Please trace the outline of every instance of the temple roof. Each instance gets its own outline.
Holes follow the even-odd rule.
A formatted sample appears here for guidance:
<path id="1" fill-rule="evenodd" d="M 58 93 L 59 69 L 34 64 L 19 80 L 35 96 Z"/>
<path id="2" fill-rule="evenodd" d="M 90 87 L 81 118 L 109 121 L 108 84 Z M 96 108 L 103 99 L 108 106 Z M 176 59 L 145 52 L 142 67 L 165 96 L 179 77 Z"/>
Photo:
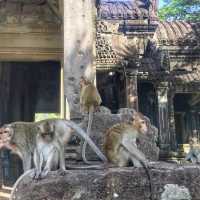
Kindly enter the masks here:
<path id="1" fill-rule="evenodd" d="M 125 19 L 139 19 L 148 18 L 149 2 L 149 0 L 102 0 L 99 6 L 99 17 L 102 19 L 118 19 L 116 20 Z"/>
<path id="2" fill-rule="evenodd" d="M 164 44 L 179 45 L 186 45 L 186 44 L 194 46 L 197 45 L 198 41 L 200 37 L 200 23 L 190 23 L 183 21 L 176 21 L 170 22 L 164 21 L 166 22 L 159 22 L 159 24 L 156 30 L 155 36 L 154 38 L 158 41 Z"/>

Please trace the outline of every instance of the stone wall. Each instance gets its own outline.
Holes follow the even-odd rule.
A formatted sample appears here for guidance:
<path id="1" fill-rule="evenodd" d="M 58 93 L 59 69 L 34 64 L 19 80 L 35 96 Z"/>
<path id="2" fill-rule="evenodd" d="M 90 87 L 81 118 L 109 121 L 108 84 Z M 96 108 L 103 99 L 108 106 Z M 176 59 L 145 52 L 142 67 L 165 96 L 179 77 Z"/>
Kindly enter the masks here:
<path id="1" fill-rule="evenodd" d="M 112 200 L 148 200 L 150 196 L 149 181 L 143 168 L 108 168 L 110 169 L 96 170 L 72 170 L 67 172 L 65 176 L 59 176 L 56 172 L 52 172 L 47 178 L 37 182 L 32 181 L 29 177 L 24 178 L 18 188 L 17 192 L 15 192 L 16 200 L 37 200 L 41 199 L 56 200 Z M 192 196 L 192 200 L 199 200 L 200 192 L 199 188 L 200 186 L 200 167 L 192 165 L 178 165 L 166 163 L 160 163 L 151 163 L 150 172 L 152 179 L 152 188 L 153 200 L 162 200 L 161 196 L 165 191 L 166 194 L 166 187 L 169 184 L 175 184 L 188 191 L 187 196 Z M 182 196 L 181 199 L 174 198 L 177 200 L 183 200 Z M 184 200 L 190 200 L 190 198 L 184 198 Z M 171 187 L 176 189 L 175 185 Z M 168 198 L 167 200 L 172 200 L 172 198 Z M 173 194 L 177 196 L 176 192 Z"/>

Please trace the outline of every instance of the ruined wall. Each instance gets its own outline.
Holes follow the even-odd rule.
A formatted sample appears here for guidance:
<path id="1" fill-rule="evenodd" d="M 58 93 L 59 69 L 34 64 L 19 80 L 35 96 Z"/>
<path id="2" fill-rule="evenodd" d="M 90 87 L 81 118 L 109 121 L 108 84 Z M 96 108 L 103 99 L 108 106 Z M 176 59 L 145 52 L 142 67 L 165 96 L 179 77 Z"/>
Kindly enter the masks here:
<path id="1" fill-rule="evenodd" d="M 77 116 L 79 111 L 79 84 L 80 76 L 85 75 L 90 78 L 95 79 L 93 74 L 91 78 L 91 73 L 94 63 L 95 58 L 94 45 L 95 38 L 94 37 L 95 29 L 95 25 L 94 21 L 95 17 L 95 8 L 94 1 L 90 0 L 78 1 L 70 0 L 64 2 L 64 63 L 64 77 L 65 93 L 67 100 L 69 104 L 70 112 L 71 116 Z"/>
<path id="2" fill-rule="evenodd" d="M 46 179 L 36 182 L 31 181 L 30 178 L 25 178 L 23 184 L 21 183 L 16 194 L 15 200 L 37 200 L 42 199 L 55 200 L 71 200 L 75 199 L 84 200 L 134 200 L 149 200 L 150 194 L 149 181 L 143 168 L 134 168 L 113 168 L 101 170 L 69 170 L 65 176 L 60 176 L 56 173 L 51 173 Z M 151 163 L 150 172 L 152 179 L 152 195 L 154 200 L 192 200 L 198 200 L 200 195 L 200 179 L 199 175 L 200 171 L 200 167 L 192 165 L 179 165 L 166 163 Z M 167 185 L 172 184 L 174 185 Z"/>

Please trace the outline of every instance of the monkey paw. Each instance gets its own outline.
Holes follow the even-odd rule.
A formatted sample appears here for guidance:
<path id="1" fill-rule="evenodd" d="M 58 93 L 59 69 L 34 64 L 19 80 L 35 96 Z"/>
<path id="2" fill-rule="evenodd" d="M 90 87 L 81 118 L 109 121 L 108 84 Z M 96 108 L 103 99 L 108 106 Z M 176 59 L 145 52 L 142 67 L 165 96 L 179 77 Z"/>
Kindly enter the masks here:
<path id="1" fill-rule="evenodd" d="M 35 171 L 32 175 L 32 179 L 36 181 L 43 179 L 42 178 L 41 173 L 39 171 L 38 173 L 36 169 Z"/>
<path id="2" fill-rule="evenodd" d="M 58 173 L 60 176 L 65 176 L 67 174 L 67 170 L 61 169 L 60 170 L 59 168 Z"/>

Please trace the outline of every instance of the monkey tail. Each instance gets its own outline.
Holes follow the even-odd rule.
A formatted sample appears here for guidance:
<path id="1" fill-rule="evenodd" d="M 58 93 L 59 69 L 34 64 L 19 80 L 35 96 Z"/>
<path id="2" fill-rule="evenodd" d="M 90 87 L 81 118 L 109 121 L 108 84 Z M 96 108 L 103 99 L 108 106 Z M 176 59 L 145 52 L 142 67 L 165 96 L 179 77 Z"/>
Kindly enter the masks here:
<path id="1" fill-rule="evenodd" d="M 91 130 L 93 118 L 94 110 L 94 106 L 90 106 L 89 111 L 88 123 L 87 132 L 87 136 L 90 137 Z M 93 164 L 87 160 L 86 155 L 86 153 L 87 143 L 88 145 L 87 140 L 84 140 L 84 142 L 82 148 L 82 158 L 84 162 L 85 163 L 91 165 L 89 164 Z"/>
<path id="2" fill-rule="evenodd" d="M 20 183 L 23 179 L 25 177 L 29 175 L 32 176 L 30 175 L 34 176 L 34 169 L 31 169 L 27 171 L 22 174 L 17 180 L 14 185 L 11 193 L 10 200 L 15 200 L 16 198 L 14 194 L 17 190 L 17 188 Z"/>
<path id="3" fill-rule="evenodd" d="M 88 133 L 84 133 L 86 132 L 82 130 L 84 129 L 82 129 L 75 123 L 73 121 L 65 120 L 65 124 L 76 131 L 81 137 L 85 139 L 92 149 L 98 156 L 102 161 L 107 162 L 107 158 L 105 156 L 100 150 L 94 143 L 91 139 L 87 134 Z"/>
<path id="4" fill-rule="evenodd" d="M 144 164 L 146 163 L 141 162 L 147 175 L 149 182 L 150 198 L 149 196 L 150 200 L 154 200 L 153 195 L 153 187 L 152 180 L 150 172 L 148 165 Z"/>

